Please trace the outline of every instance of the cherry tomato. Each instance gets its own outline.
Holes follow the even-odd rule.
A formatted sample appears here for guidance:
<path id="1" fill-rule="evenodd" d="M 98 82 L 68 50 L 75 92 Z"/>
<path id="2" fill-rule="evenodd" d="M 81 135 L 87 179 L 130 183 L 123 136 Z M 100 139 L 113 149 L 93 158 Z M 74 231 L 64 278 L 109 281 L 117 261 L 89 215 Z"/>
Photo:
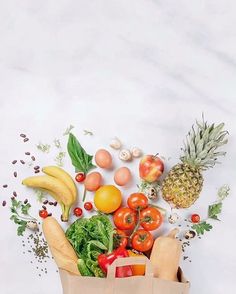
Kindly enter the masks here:
<path id="1" fill-rule="evenodd" d="M 128 240 L 125 232 L 121 230 L 117 229 L 114 235 L 114 238 L 117 245 L 116 247 L 123 247 L 125 248 L 127 246 Z"/>
<path id="2" fill-rule="evenodd" d="M 148 207 L 148 208 L 142 210 L 140 214 L 141 224 L 141 225 L 144 229 L 148 231 L 152 231 L 158 228 L 159 228 L 162 223 L 162 216 L 160 212 L 156 208 L 152 207 Z"/>
<path id="3" fill-rule="evenodd" d="M 47 210 L 44 209 L 39 211 L 39 215 L 41 218 L 45 218 L 48 217 L 48 214 Z"/>
<path id="4" fill-rule="evenodd" d="M 113 219 L 114 223 L 118 229 L 125 230 L 130 230 L 134 229 L 136 222 L 137 217 L 135 211 L 134 211 L 127 207 L 124 207 L 117 209 L 113 216 Z"/>
<path id="5" fill-rule="evenodd" d="M 84 204 L 84 208 L 89 211 L 93 209 L 93 204 L 90 202 L 85 202 Z"/>
<path id="6" fill-rule="evenodd" d="M 200 221 L 200 216 L 197 214 L 193 214 L 191 217 L 191 221 L 194 223 L 199 223 Z"/>
<path id="7" fill-rule="evenodd" d="M 84 181 L 86 177 L 86 175 L 82 172 L 80 172 L 76 175 L 75 180 L 79 183 L 80 183 Z"/>
<path id="8" fill-rule="evenodd" d="M 149 232 L 145 230 L 141 229 L 138 229 L 134 234 L 131 241 L 132 248 L 136 250 L 141 252 L 145 252 L 151 249 L 152 246 L 154 241 L 153 235 Z"/>
<path id="9" fill-rule="evenodd" d="M 77 207 L 76 207 L 73 212 L 74 212 L 74 215 L 78 217 L 79 217 L 83 214 L 83 210 L 81 208 Z"/>
<path id="10" fill-rule="evenodd" d="M 148 205 L 148 198 L 142 193 L 132 193 L 128 198 L 127 203 L 130 209 L 136 210 L 141 209 L 143 209 L 147 207 Z"/>

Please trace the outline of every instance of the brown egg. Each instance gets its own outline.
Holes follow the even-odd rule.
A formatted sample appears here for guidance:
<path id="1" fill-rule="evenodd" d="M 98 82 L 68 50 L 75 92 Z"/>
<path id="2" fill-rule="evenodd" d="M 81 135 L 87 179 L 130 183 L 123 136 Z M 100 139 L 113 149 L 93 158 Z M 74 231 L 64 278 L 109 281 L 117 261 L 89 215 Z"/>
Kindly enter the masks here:
<path id="1" fill-rule="evenodd" d="M 120 186 L 124 186 L 129 183 L 132 177 L 130 169 L 126 167 L 122 167 L 120 168 L 115 171 L 114 178 L 115 183 Z"/>
<path id="2" fill-rule="evenodd" d="M 107 169 L 111 168 L 112 164 L 112 158 L 111 154 L 106 150 L 104 149 L 100 149 L 96 152 L 95 157 L 95 161 L 97 165 L 101 168 Z"/>

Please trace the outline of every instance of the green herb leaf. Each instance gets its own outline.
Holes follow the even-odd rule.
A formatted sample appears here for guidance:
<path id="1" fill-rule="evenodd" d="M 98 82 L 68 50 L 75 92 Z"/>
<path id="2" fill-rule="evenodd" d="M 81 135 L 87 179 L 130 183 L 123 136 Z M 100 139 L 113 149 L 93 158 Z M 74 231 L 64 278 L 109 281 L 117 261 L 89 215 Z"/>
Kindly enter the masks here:
<path id="1" fill-rule="evenodd" d="M 225 186 L 220 187 L 217 194 L 218 195 L 218 199 L 221 201 L 222 201 L 226 198 L 228 197 L 230 191 L 230 187 L 227 185 L 223 185 Z"/>
<path id="2" fill-rule="evenodd" d="M 31 206 L 28 202 L 27 204 L 25 204 L 21 206 L 21 210 L 22 214 L 27 215 L 28 215 L 29 211 L 29 210 Z"/>
<path id="3" fill-rule="evenodd" d="M 54 144 L 56 148 L 61 149 L 61 144 L 59 139 L 54 139 Z"/>
<path id="4" fill-rule="evenodd" d="M 86 152 L 80 144 L 78 140 L 76 138 L 71 132 L 69 135 L 69 137 L 67 147 L 72 163 L 75 168 L 76 172 L 83 172 L 86 174 L 92 169 L 96 167 L 96 166 L 92 164 L 92 162 L 93 156 L 86 153 Z"/>
<path id="5" fill-rule="evenodd" d="M 37 199 L 38 202 L 42 203 L 43 202 L 43 198 L 44 198 L 46 194 L 47 193 L 41 190 L 36 189 L 35 191 Z"/>
<path id="6" fill-rule="evenodd" d="M 17 229 L 17 235 L 19 236 L 23 236 L 24 231 L 26 230 L 27 222 L 25 221 L 21 221 L 20 224 Z"/>
<path id="7" fill-rule="evenodd" d="M 218 214 L 220 214 L 222 209 L 222 204 L 220 201 L 219 203 L 213 204 L 209 206 L 208 211 L 208 217 L 216 220 L 220 220 L 218 218 Z"/>
<path id="8" fill-rule="evenodd" d="M 212 225 L 211 226 L 208 222 L 207 224 L 205 220 L 204 222 L 197 224 L 193 225 L 191 228 L 196 231 L 198 235 L 203 235 L 205 231 L 209 231 L 213 228 Z"/>
<path id="9" fill-rule="evenodd" d="M 73 125 L 70 125 L 63 134 L 64 136 L 69 135 L 71 131 L 74 127 Z"/>
<path id="10" fill-rule="evenodd" d="M 55 160 L 55 161 L 57 165 L 57 166 L 62 167 L 63 167 L 64 163 L 63 165 L 63 159 L 65 158 L 66 154 L 65 152 L 59 152 L 59 153 L 54 160 Z"/>
<path id="11" fill-rule="evenodd" d="M 40 144 L 36 145 L 37 149 L 45 153 L 49 153 L 50 149 L 51 146 L 48 144 L 38 143 Z"/>

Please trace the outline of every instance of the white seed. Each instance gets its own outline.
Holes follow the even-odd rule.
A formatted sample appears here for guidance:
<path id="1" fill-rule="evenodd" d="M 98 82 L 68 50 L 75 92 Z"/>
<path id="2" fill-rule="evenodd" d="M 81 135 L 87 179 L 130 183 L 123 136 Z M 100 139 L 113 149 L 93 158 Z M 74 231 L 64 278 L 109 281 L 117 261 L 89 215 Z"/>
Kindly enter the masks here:
<path id="1" fill-rule="evenodd" d="M 131 152 L 127 149 L 122 149 L 119 154 L 119 159 L 121 159 L 123 161 L 130 161 L 132 158 Z"/>
<path id="2" fill-rule="evenodd" d="M 117 150 L 121 148 L 122 144 L 120 140 L 116 137 L 112 139 L 110 143 L 110 147 L 112 147 L 112 148 Z"/>
<path id="3" fill-rule="evenodd" d="M 196 235 L 195 231 L 189 230 L 187 232 L 186 230 L 184 237 L 187 239 L 191 239 L 195 237 Z"/>
<path id="4" fill-rule="evenodd" d="M 169 223 L 172 224 L 176 223 L 180 218 L 178 214 L 176 213 L 172 213 L 168 218 Z"/>
<path id="5" fill-rule="evenodd" d="M 142 156 L 142 150 L 140 148 L 136 147 L 134 147 L 133 149 L 132 147 L 131 153 L 134 158 L 138 158 Z"/>

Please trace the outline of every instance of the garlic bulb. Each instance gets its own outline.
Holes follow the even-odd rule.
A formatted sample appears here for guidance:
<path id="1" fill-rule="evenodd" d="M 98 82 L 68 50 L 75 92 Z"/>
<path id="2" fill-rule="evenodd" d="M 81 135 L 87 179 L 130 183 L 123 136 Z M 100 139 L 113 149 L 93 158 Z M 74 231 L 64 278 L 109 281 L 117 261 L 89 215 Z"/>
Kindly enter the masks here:
<path id="1" fill-rule="evenodd" d="M 36 221 L 27 221 L 27 225 L 26 225 L 28 229 L 32 230 L 33 231 L 38 231 L 39 227 L 38 229 L 38 225 Z"/>
<path id="2" fill-rule="evenodd" d="M 112 139 L 110 143 L 110 147 L 112 147 L 112 148 L 117 150 L 121 148 L 122 144 L 120 140 L 116 137 Z"/>
<path id="3" fill-rule="evenodd" d="M 122 149 L 119 154 L 119 159 L 121 159 L 123 161 L 130 161 L 132 158 L 131 152 L 127 149 Z"/>
<path id="4" fill-rule="evenodd" d="M 136 147 L 132 148 L 131 152 L 133 157 L 136 158 L 138 158 L 142 156 L 142 150 L 140 148 Z"/>

